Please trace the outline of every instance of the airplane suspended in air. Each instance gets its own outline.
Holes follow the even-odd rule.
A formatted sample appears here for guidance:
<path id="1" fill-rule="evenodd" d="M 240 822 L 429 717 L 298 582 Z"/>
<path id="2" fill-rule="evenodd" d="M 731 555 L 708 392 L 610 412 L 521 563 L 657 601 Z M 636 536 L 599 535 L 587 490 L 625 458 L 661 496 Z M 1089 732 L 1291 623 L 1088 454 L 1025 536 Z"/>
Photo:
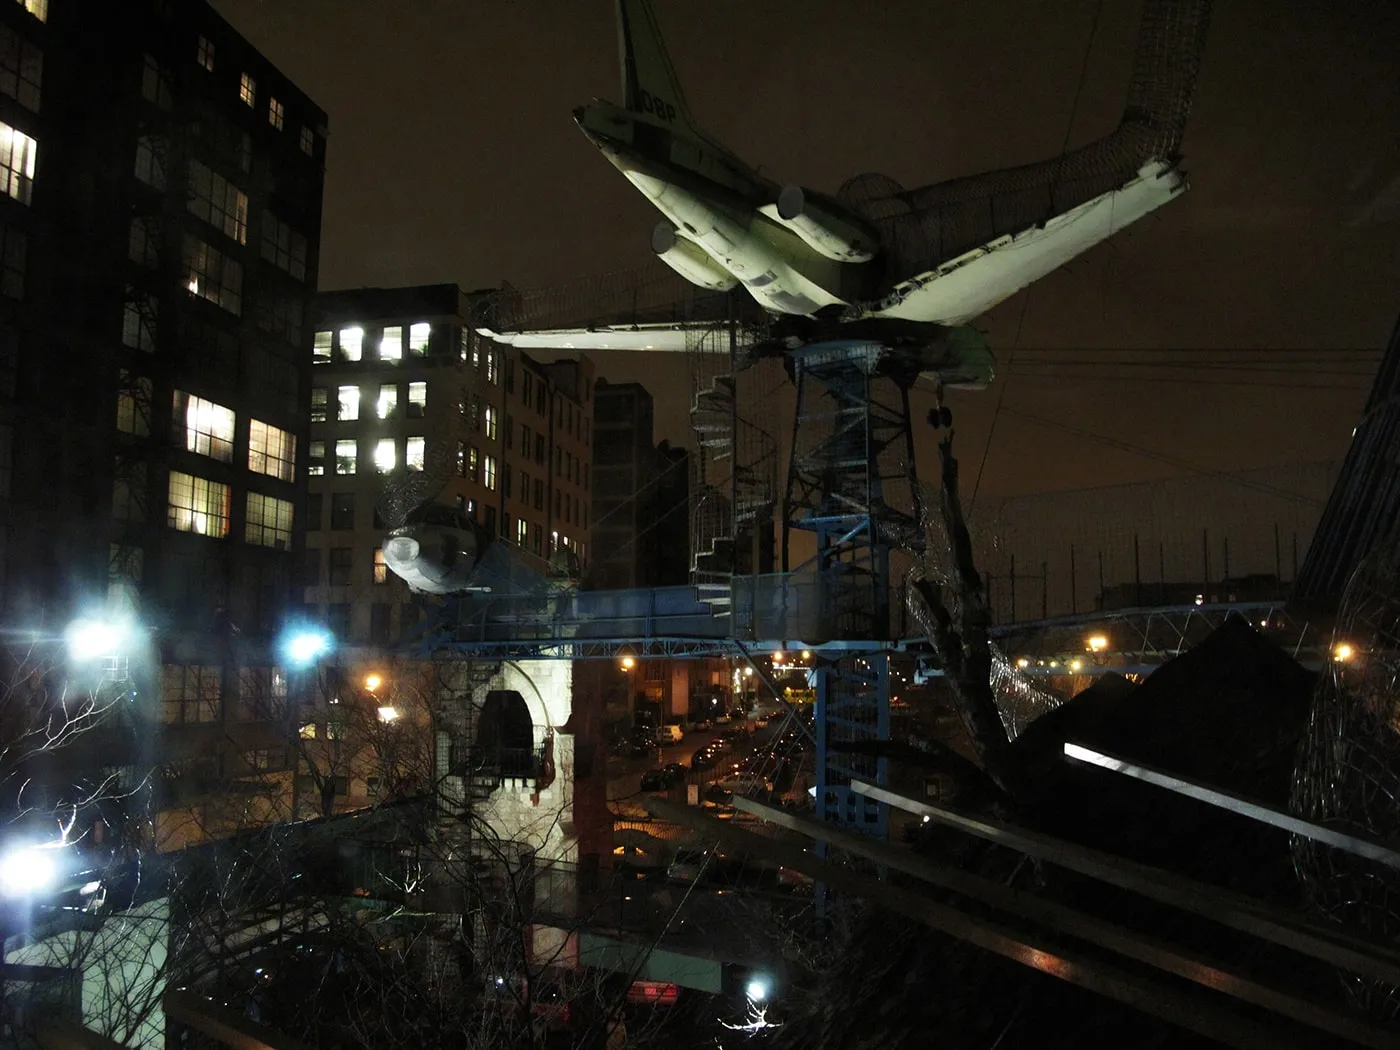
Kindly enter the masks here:
<path id="1" fill-rule="evenodd" d="M 1180 195 L 1188 187 L 1178 151 L 1192 95 L 1208 18 L 1209 0 L 1146 0 L 1127 106 L 1118 127 L 1103 138 L 1050 160 L 906 190 L 885 175 L 856 175 L 832 195 L 767 178 L 705 132 L 692 117 L 648 0 L 616 0 L 622 69 L 622 104 L 597 99 L 573 114 L 584 135 L 664 216 L 649 238 L 653 253 L 688 281 L 716 292 L 741 287 L 774 318 L 788 321 L 789 345 L 808 345 L 814 336 L 924 350 L 916 359 L 941 387 L 982 388 L 993 379 L 993 358 L 982 340 L 947 336 L 1036 280 Z M 484 335 L 525 348 L 684 350 L 686 325 L 657 324 L 508 332 L 481 329 Z"/>

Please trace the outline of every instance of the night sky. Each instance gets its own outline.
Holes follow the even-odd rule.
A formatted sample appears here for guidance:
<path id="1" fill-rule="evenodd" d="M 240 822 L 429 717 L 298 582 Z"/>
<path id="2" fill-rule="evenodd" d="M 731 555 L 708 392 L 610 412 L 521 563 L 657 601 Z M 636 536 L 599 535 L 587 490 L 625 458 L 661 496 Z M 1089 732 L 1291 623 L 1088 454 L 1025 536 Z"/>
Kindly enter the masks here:
<path id="1" fill-rule="evenodd" d="M 1192 463 L 1228 470 L 1340 457 L 1400 300 L 1400 4 L 1351 0 L 1218 0 L 1185 149 L 1192 191 L 984 317 L 1003 375 L 989 392 L 954 396 L 964 473 L 975 475 L 996 415 L 981 491 L 1001 495 L 1179 475 Z M 595 96 L 619 99 L 616 35 L 611 0 L 408 0 L 215 0 L 215 7 L 330 114 L 320 287 L 448 282 L 534 287 L 646 264 L 656 213 L 574 128 L 570 111 Z M 1090 48 L 1094 1 L 932 0 L 655 0 L 658 18 L 696 120 L 771 177 L 833 192 L 852 173 L 882 170 L 911 187 L 966 173 L 1044 158 L 1109 131 L 1121 109 L 1136 28 L 1137 4 L 1105 1 Z M 658 437 L 688 440 L 687 390 L 673 380 L 676 362 L 633 354 L 596 354 L 602 375 L 645 382 L 657 396 Z M 1170 457 L 1171 463 L 1030 422 L 1026 412 Z M 1166 373 L 1143 363 L 1164 358 L 1192 364 Z M 1085 86 L 1071 127 L 1081 70 Z M 1177 357 L 1117 351 L 1181 351 Z"/>

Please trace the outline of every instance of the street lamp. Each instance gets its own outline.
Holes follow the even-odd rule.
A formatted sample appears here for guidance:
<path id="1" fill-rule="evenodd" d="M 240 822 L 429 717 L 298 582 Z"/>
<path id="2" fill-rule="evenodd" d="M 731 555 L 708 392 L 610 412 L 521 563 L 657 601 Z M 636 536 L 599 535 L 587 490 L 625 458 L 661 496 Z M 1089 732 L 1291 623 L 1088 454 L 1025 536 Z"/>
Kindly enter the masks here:
<path id="1" fill-rule="evenodd" d="M 400 718 L 400 713 L 393 705 L 378 706 L 377 714 L 380 721 L 386 723 L 392 723 Z"/>
<path id="2" fill-rule="evenodd" d="M 1090 652 L 1097 653 L 1104 652 L 1108 646 L 1108 640 L 1106 636 L 1100 635 L 1092 635 L 1087 640 L 1087 647 Z"/>
<path id="3" fill-rule="evenodd" d="M 332 649 L 333 639 L 327 631 L 313 628 L 300 628 L 287 633 L 282 640 L 281 649 L 288 663 L 294 668 L 306 668 Z"/>
<path id="4" fill-rule="evenodd" d="M 56 850 L 65 844 L 59 842 L 50 844 L 25 846 L 10 851 L 0 858 L 0 894 L 9 897 L 31 896 L 51 888 L 59 880 L 59 868 Z"/>
<path id="5" fill-rule="evenodd" d="M 70 657 L 75 661 L 84 662 L 113 654 L 119 649 L 127 634 L 126 628 L 120 624 L 103 620 L 83 619 L 72 622 L 65 631 L 65 640 Z"/>
<path id="6" fill-rule="evenodd" d="M 1338 644 L 1334 649 L 1333 654 L 1335 661 L 1344 663 L 1351 661 L 1355 654 L 1354 648 L 1348 643 L 1343 642 Z"/>
<path id="7" fill-rule="evenodd" d="M 761 1003 L 768 999 L 771 992 L 770 982 L 766 978 L 755 976 L 750 979 L 746 986 L 746 994 L 749 1000 L 755 1003 Z"/>
<path id="8" fill-rule="evenodd" d="M 629 671 L 633 669 L 635 665 L 635 661 L 633 657 L 629 656 L 624 656 L 621 661 L 621 665 L 623 669 Z"/>
<path id="9" fill-rule="evenodd" d="M 382 677 L 374 673 L 367 675 L 364 681 L 365 688 L 372 693 L 378 690 L 383 683 Z"/>

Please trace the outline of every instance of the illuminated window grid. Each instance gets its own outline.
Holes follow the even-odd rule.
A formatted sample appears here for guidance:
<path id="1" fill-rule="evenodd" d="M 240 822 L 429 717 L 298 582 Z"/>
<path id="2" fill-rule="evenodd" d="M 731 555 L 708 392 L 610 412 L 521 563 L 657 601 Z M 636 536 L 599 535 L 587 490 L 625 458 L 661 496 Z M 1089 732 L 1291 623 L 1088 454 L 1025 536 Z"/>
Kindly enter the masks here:
<path id="1" fill-rule="evenodd" d="M 228 535 L 230 526 L 230 489 L 227 485 L 172 470 L 169 476 L 167 524 L 173 529 L 221 539 Z"/>
<path id="2" fill-rule="evenodd" d="M 289 550 L 291 545 L 293 514 L 292 502 L 249 491 L 247 495 L 245 539 L 248 544 L 264 546 L 279 550 Z"/>
<path id="3" fill-rule="evenodd" d="M 249 434 L 249 470 L 288 482 L 293 482 L 296 445 L 296 435 L 256 419 L 251 419 Z"/>

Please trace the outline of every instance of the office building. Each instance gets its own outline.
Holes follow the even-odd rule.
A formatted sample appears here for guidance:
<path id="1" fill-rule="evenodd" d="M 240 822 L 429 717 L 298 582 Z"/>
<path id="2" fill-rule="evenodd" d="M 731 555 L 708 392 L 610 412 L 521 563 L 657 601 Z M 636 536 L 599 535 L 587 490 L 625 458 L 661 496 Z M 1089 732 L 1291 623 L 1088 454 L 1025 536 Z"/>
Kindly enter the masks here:
<path id="1" fill-rule="evenodd" d="M 654 412 L 652 394 L 638 382 L 612 383 L 600 378 L 595 386 L 594 421 L 593 556 L 589 585 L 610 590 L 685 584 L 689 579 L 689 459 L 685 449 L 653 444 Z"/>
<path id="2" fill-rule="evenodd" d="M 472 300 L 455 285 L 327 291 L 318 296 L 312 392 L 306 601 L 313 616 L 323 618 L 339 641 L 351 645 L 386 646 L 412 636 L 425 607 L 387 567 L 381 554 L 384 536 L 419 498 L 456 506 L 494 538 L 518 546 L 545 571 L 555 550 L 571 551 L 588 564 L 592 366 L 586 359 L 544 365 L 513 348 L 480 338 L 471 327 Z"/>
<path id="3" fill-rule="evenodd" d="M 177 796 L 193 815 L 216 785 L 287 764 L 287 737 L 267 716 L 266 701 L 283 689 L 270 647 L 289 607 L 301 533 L 312 293 L 317 275 L 326 115 L 205 3 L 138 0 L 111 6 L 56 0 L 0 3 L 0 386 L 0 604 L 7 627 L 53 635 L 79 616 L 107 622 L 120 615 L 150 638 L 151 648 L 137 653 L 130 639 L 103 656 L 147 685 L 132 692 L 144 759 L 163 767 L 153 805 L 166 812 Z M 115 736 L 84 758 L 147 782 Z M 155 824 L 158 839 L 174 825 L 164 817 Z M 147 718 L 164 724 L 160 734 L 148 733 Z"/>

